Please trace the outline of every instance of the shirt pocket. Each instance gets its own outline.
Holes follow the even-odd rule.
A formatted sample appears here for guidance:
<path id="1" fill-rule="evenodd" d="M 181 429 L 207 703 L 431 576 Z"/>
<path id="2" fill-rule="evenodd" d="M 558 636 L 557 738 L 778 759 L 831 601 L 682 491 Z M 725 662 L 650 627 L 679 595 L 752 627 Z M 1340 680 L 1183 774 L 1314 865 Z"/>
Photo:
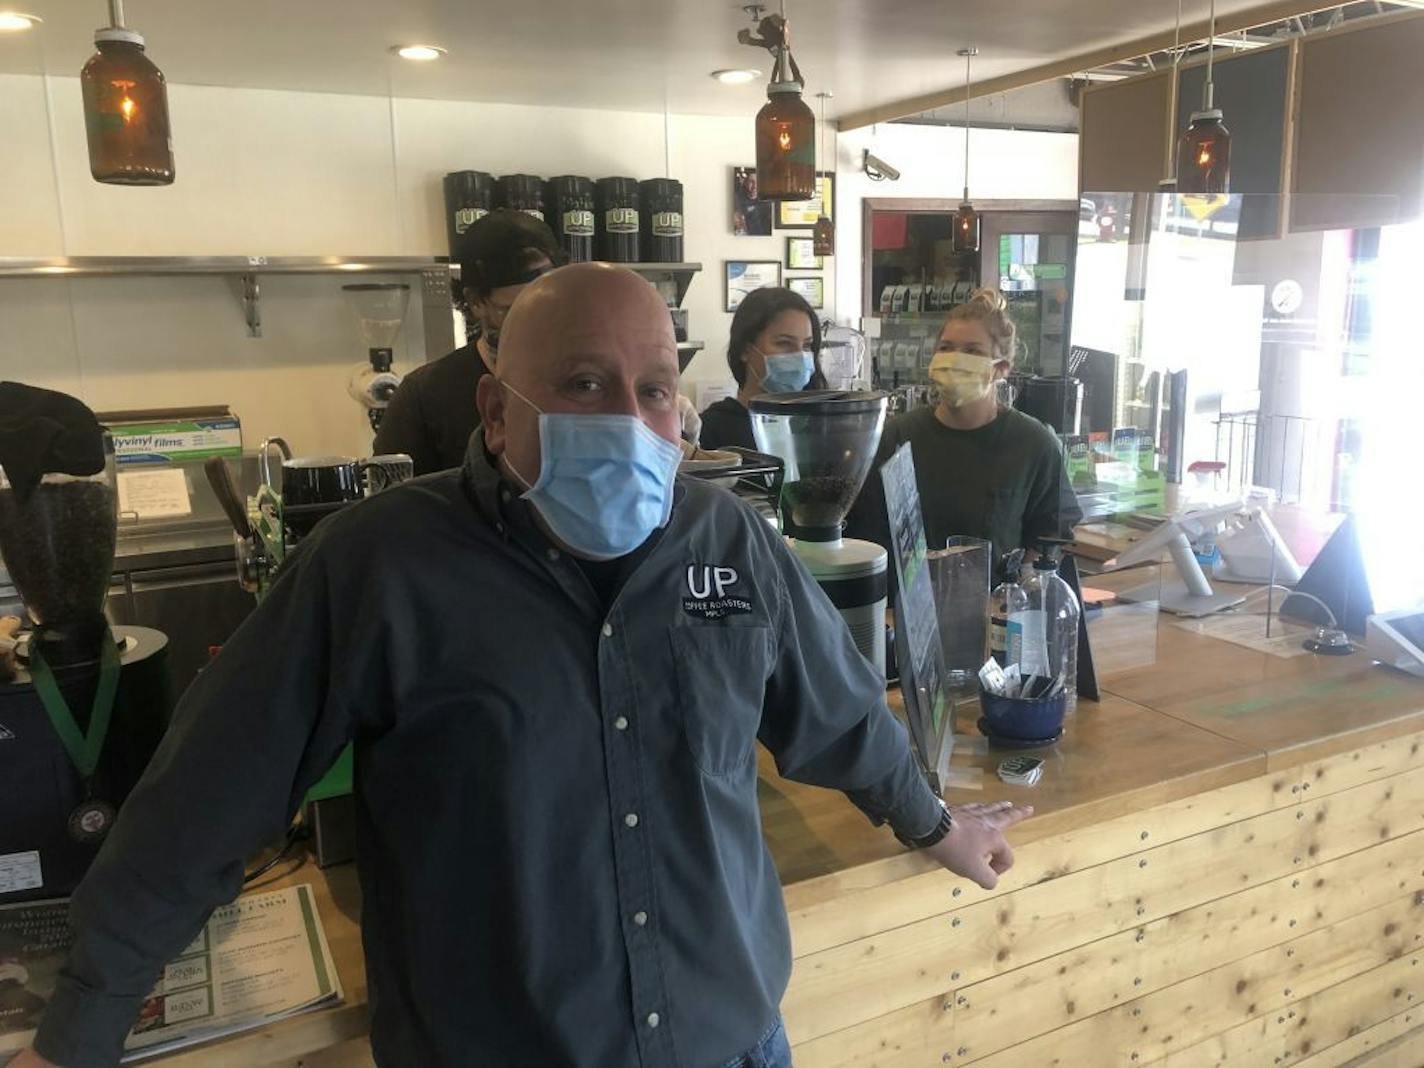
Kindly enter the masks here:
<path id="1" fill-rule="evenodd" d="M 671 628 L 670 633 L 684 737 L 695 763 L 704 774 L 716 777 L 731 775 L 744 769 L 753 758 L 772 659 L 771 628 L 763 626 L 680 626 Z"/>
<path id="2" fill-rule="evenodd" d="M 995 554 L 1002 554 L 1021 546 L 1023 516 L 1027 505 L 1028 487 L 1022 483 L 1017 485 L 993 487 L 989 492 L 984 536 L 995 541 Z M 1008 540 L 1008 544 L 997 544 L 1002 540 Z"/>

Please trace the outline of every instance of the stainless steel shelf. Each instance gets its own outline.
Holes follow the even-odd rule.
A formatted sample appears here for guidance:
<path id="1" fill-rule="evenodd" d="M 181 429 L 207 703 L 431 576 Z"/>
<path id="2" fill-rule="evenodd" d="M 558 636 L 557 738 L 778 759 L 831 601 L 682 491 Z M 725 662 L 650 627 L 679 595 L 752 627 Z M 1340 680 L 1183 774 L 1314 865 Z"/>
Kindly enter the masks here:
<path id="1" fill-rule="evenodd" d="M 353 256 L 298 257 L 236 256 L 190 257 L 178 256 L 119 257 L 0 258 L 0 277 L 151 275 L 234 275 L 267 274 L 416 273 L 431 270 L 448 270 L 448 263 L 432 257 Z"/>

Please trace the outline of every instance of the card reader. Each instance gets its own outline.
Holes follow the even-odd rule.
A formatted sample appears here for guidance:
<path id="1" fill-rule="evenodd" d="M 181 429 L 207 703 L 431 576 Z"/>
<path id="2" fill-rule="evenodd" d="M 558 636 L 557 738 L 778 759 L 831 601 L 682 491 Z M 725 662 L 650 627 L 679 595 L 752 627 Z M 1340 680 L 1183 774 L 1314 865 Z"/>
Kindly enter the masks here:
<path id="1" fill-rule="evenodd" d="M 1424 678 L 1424 609 L 1412 608 L 1371 615 L 1366 619 L 1366 649 L 1374 659 L 1415 676 Z"/>

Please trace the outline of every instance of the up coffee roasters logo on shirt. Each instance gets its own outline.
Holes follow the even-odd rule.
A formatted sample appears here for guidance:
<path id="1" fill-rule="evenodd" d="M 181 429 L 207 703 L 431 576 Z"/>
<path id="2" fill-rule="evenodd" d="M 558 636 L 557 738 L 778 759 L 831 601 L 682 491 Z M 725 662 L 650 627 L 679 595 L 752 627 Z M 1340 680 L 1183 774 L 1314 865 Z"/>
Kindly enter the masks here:
<path id="1" fill-rule="evenodd" d="M 683 610 L 690 615 L 710 620 L 717 620 L 733 614 L 749 614 L 752 610 L 751 600 L 735 592 L 741 584 L 738 572 L 733 568 L 722 565 L 688 565 L 686 573 L 686 593 L 683 599 Z"/>

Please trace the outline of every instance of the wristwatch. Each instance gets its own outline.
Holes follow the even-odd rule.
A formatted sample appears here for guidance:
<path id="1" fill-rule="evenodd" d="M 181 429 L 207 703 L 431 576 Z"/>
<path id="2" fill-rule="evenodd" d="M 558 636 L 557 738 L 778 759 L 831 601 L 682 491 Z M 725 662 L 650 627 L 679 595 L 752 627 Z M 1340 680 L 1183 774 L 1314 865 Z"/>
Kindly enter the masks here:
<path id="1" fill-rule="evenodd" d="M 943 799 L 939 799 L 940 811 L 939 818 L 934 828 L 926 835 L 915 838 L 903 836 L 896 832 L 897 839 L 910 849 L 922 849 L 931 847 L 937 844 L 949 833 L 953 826 L 953 822 L 948 805 Z"/>

